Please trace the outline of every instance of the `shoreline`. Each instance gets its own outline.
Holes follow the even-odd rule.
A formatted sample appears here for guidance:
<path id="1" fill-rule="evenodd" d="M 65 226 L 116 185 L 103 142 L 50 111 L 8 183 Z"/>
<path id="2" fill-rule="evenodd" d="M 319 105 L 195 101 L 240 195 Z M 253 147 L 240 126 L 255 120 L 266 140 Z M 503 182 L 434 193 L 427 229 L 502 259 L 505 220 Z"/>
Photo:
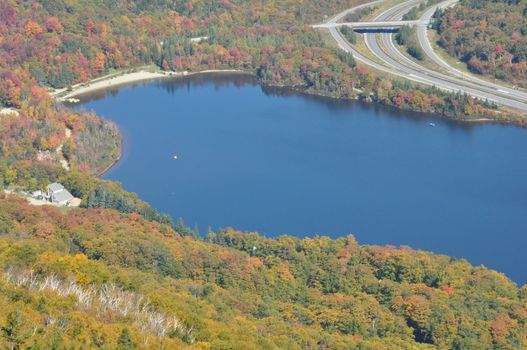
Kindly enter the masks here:
<path id="1" fill-rule="evenodd" d="M 174 71 L 149 71 L 145 66 L 126 70 L 106 75 L 86 82 L 73 85 L 68 92 L 68 88 L 58 89 L 50 92 L 51 96 L 58 101 L 75 104 L 81 101 L 77 97 L 81 95 L 92 93 L 101 90 L 129 85 L 144 81 L 162 79 L 171 79 L 187 77 L 202 74 L 226 73 L 231 74 L 242 74 L 255 75 L 251 72 L 237 69 L 215 69 L 196 71 L 195 72 L 185 71 L 178 72 Z M 436 113 L 441 117 L 449 120 L 465 122 L 471 124 L 493 123 L 514 125 L 518 127 L 526 127 L 525 123 L 517 120 L 506 120 L 498 118 L 478 117 L 471 119 L 460 119 L 453 116 Z M 267 85 L 272 87 L 289 89 L 298 93 L 314 96 L 328 97 L 334 99 L 344 99 L 341 97 L 336 97 L 329 94 L 319 93 L 290 86 L 270 85 L 260 82 L 260 84 Z M 368 103 L 378 103 L 383 106 L 388 107 L 395 107 L 374 100 L 369 100 L 358 97 L 350 100 L 357 100 Z M 432 112 L 422 112 L 405 109 L 412 112 L 437 114 Z M 497 110 L 496 113 L 501 113 Z"/>
<path id="2" fill-rule="evenodd" d="M 110 88 L 121 87 L 144 81 L 162 79 L 171 79 L 187 77 L 202 74 L 216 74 L 220 73 L 253 75 L 252 73 L 243 70 L 231 69 L 221 69 L 205 70 L 193 72 L 185 71 L 181 72 L 167 71 L 160 71 L 154 72 L 148 71 L 143 68 L 137 71 L 126 71 L 118 72 L 97 78 L 84 83 L 79 83 L 72 86 L 70 90 L 66 88 L 54 90 L 50 93 L 53 98 L 61 102 L 77 103 L 81 101 L 74 97 Z M 509 123 L 489 118 L 481 118 L 459 120 L 450 116 L 443 115 L 441 117 L 449 120 L 463 122 L 470 124 L 488 123 L 511 124 Z M 267 86 L 282 89 L 288 89 L 296 93 L 339 100 L 341 98 L 305 90 L 294 87 L 270 85 Z M 117 157 L 114 160 L 101 170 L 96 171 L 94 175 L 100 178 L 117 164 L 122 159 L 123 151 L 123 140 L 121 139 Z M 385 105 L 376 101 L 366 101 L 359 98 L 349 100 L 361 101 L 367 103 L 378 103 L 385 107 L 392 107 L 394 106 Z M 520 127 L 525 125 L 513 123 Z M 425 112 L 419 112 L 408 110 L 417 113 L 427 113 Z"/>
<path id="3" fill-rule="evenodd" d="M 452 122 L 456 122 L 469 124 L 489 124 L 512 125 L 516 127 L 523 128 L 527 127 L 527 125 L 523 123 L 511 121 L 507 121 L 485 117 L 480 117 L 469 119 L 461 119 L 454 116 L 433 112 L 420 111 L 404 108 L 397 107 L 393 105 L 383 103 L 375 99 L 370 98 L 370 99 L 361 98 L 358 94 L 356 98 L 349 98 L 337 97 L 330 94 L 323 94 L 316 92 L 302 89 L 294 86 L 274 85 L 259 83 L 272 88 L 289 90 L 295 93 L 309 96 L 325 98 L 333 100 L 355 101 L 367 104 L 376 104 L 385 108 L 392 108 L 398 111 L 429 115 Z M 500 113 L 498 110 L 496 113 Z"/>
<path id="4" fill-rule="evenodd" d="M 72 86 L 70 91 L 66 88 L 54 90 L 50 93 L 52 97 L 59 101 L 64 102 L 76 103 L 80 100 L 73 98 L 82 95 L 113 87 L 122 86 L 144 81 L 159 79 L 166 79 L 184 77 L 201 74 L 221 73 L 242 74 L 251 74 L 243 70 L 231 69 L 222 69 L 206 70 L 193 72 L 185 71 L 181 72 L 167 71 L 163 71 L 151 72 L 144 69 L 136 71 L 120 72 L 100 77 L 84 83 L 79 83 Z"/>
<path id="5" fill-rule="evenodd" d="M 95 172 L 94 175 L 98 178 L 100 178 L 111 169 L 115 166 L 116 166 L 118 162 L 122 159 L 123 151 L 123 142 L 121 137 L 120 144 L 118 150 L 118 154 L 116 158 L 109 163 L 106 167 L 101 170 Z"/>
<path id="6" fill-rule="evenodd" d="M 73 97 L 91 93 L 109 88 L 120 87 L 143 81 L 162 79 L 171 79 L 185 77 L 202 74 L 226 73 L 233 74 L 252 74 L 243 70 L 229 69 L 224 69 L 206 70 L 194 72 L 185 71 L 181 72 L 165 71 L 151 72 L 141 69 L 142 70 L 131 72 L 120 72 L 100 77 L 87 82 L 74 85 L 71 90 L 65 88 L 56 90 L 50 93 L 52 97 L 61 102 L 77 103 L 81 101 Z M 121 139 L 117 157 L 101 170 L 94 171 L 94 175 L 100 178 L 117 164 L 122 159 L 123 153 L 123 140 Z"/>

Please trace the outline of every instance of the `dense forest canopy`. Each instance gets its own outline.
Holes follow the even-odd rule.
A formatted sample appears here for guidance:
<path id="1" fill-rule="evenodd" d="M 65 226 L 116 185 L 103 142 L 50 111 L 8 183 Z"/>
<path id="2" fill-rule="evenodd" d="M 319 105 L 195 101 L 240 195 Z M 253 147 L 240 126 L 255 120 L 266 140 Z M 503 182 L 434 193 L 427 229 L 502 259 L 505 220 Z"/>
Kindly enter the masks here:
<path id="1" fill-rule="evenodd" d="M 14 349 L 133 348 L 256 349 L 521 349 L 527 346 L 527 292 L 499 273 L 458 260 L 406 248 L 361 246 L 350 236 L 332 240 L 326 237 L 269 239 L 254 233 L 242 233 L 231 229 L 209 233 L 202 240 L 180 220 L 177 224 L 116 184 L 94 176 L 120 157 L 120 133 L 115 125 L 89 113 L 75 113 L 50 96 L 49 92 L 114 72 L 125 71 L 148 65 L 171 71 L 198 71 L 203 69 L 236 68 L 256 75 L 262 83 L 335 97 L 372 99 L 389 105 L 421 111 L 431 111 L 462 119 L 483 115 L 504 118 L 505 114 L 494 114 L 492 106 L 460 94 L 452 94 L 380 77 L 328 42 L 324 33 L 309 26 L 356 3 L 342 0 L 317 1 L 197 0 L 178 1 L 74 0 L 38 1 L 4 0 L 0 2 L 0 108 L 10 108 L 0 116 L 0 186 L 10 191 L 0 198 L 0 347 Z M 57 180 L 83 201 L 84 208 L 31 207 L 14 192 L 40 190 Z M 190 39 L 208 37 L 199 43 Z"/>
<path id="2" fill-rule="evenodd" d="M 527 0 L 495 0 L 491 1 L 469 0 L 461 0 L 457 5 L 439 14 L 438 30 L 440 35 L 439 44 L 445 48 L 450 54 L 466 62 L 471 71 L 481 74 L 487 74 L 523 87 L 527 87 Z"/>
<path id="3" fill-rule="evenodd" d="M 181 236 L 169 226 L 145 220 L 138 214 L 123 214 L 107 209 L 74 209 L 65 213 L 55 208 L 36 208 L 9 197 L 0 201 L 0 302 L 3 312 L 0 318 L 0 344 L 18 343 L 33 349 L 66 349 L 73 345 L 94 348 L 115 348 L 123 341 L 123 331 L 136 348 L 256 349 L 523 349 L 527 344 L 527 289 L 519 288 L 502 274 L 480 267 L 475 268 L 465 261 L 404 248 L 360 246 L 351 235 L 334 240 L 324 237 L 305 238 L 283 237 L 269 239 L 254 233 L 243 233 L 232 230 L 209 232 L 204 241 Z M 145 311 L 161 320 L 153 324 L 146 321 Z M 148 301 L 149 308 L 142 312 L 136 306 Z M 123 298 L 132 299 L 133 303 L 124 303 Z"/>

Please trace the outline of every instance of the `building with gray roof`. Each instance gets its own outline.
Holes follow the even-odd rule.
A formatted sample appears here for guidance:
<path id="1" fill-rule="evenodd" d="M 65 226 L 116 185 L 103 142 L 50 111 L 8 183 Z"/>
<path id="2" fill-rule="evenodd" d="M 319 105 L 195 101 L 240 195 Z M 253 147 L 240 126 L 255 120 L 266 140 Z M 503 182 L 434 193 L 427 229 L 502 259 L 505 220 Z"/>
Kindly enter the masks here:
<path id="1" fill-rule="evenodd" d="M 47 194 L 49 199 L 53 204 L 63 206 L 68 205 L 71 200 L 75 198 L 68 190 L 64 188 L 64 186 L 58 183 L 53 183 L 47 186 Z"/>

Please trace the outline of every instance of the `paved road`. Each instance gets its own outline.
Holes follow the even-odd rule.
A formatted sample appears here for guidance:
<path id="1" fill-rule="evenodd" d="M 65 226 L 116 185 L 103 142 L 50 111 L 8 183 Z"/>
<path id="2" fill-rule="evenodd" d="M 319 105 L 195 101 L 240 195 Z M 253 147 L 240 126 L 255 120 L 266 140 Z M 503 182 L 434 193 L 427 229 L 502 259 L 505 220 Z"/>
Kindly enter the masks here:
<path id="1" fill-rule="evenodd" d="M 409 76 L 406 74 L 385 66 L 363 55 L 352 47 L 342 36 L 336 27 L 330 25 L 329 32 L 342 50 L 352 53 L 355 59 L 378 70 L 411 80 L 415 82 L 426 83 L 425 81 L 416 76 Z M 363 8 L 370 7 L 380 4 L 387 0 L 377 0 L 372 2 L 360 5 L 346 10 L 336 15 L 327 22 L 329 24 L 338 22 L 348 14 L 359 10 Z"/>
<path id="2" fill-rule="evenodd" d="M 519 91 L 488 82 L 483 83 L 444 74 L 424 67 L 405 56 L 393 45 L 392 34 L 388 33 L 365 33 L 365 40 L 368 47 L 377 58 L 378 62 L 366 57 L 355 50 L 346 42 L 336 28 L 332 27 L 329 32 L 342 49 L 353 54 L 356 59 L 379 70 L 414 81 L 451 91 L 459 91 L 481 99 L 487 99 L 496 103 L 527 112 L 527 95 Z M 423 0 L 408 0 L 385 11 L 375 18 L 375 21 L 396 21 L 402 19 L 403 14 L 420 4 Z M 349 13 L 368 6 L 373 6 L 384 1 L 379 0 L 371 3 L 361 5 L 342 12 L 329 20 L 326 24 L 332 24 L 336 23 Z M 454 0 L 449 0 L 444 3 L 450 3 Z M 423 15 L 428 16 L 430 10 Z M 445 5 L 442 3 L 436 6 Z"/>
<path id="3" fill-rule="evenodd" d="M 461 91 L 483 99 L 488 99 L 507 106 L 527 110 L 527 96 L 518 100 L 514 97 L 509 98 L 509 93 L 502 91 L 496 91 L 496 87 L 482 86 L 469 81 L 446 75 L 424 67 L 406 56 L 394 45 L 391 33 L 384 33 L 380 34 L 370 33 L 366 35 L 366 42 L 371 51 L 378 57 L 390 65 L 407 73 L 419 76 L 425 76 L 429 81 L 434 83 L 436 86 L 455 91 Z M 408 7 L 413 7 L 420 3 L 420 0 L 411 1 L 408 6 L 402 6 L 396 9 L 392 8 L 376 18 L 383 21 L 387 19 L 399 19 L 408 11 Z"/>
<path id="4" fill-rule="evenodd" d="M 401 53 L 400 49 L 394 45 L 391 34 L 386 34 L 382 35 L 382 40 L 386 49 L 390 52 L 392 56 L 401 63 L 421 71 L 429 76 L 446 80 L 452 83 L 465 86 L 466 91 L 475 96 L 480 91 L 503 97 L 527 104 L 527 95 L 523 92 L 479 79 L 464 73 L 450 66 L 437 55 L 432 48 L 426 34 L 426 26 L 418 26 L 418 33 L 421 33 L 421 44 L 426 54 L 434 56 L 430 58 L 443 62 L 440 66 L 447 70 L 450 74 L 448 75 L 442 74 L 426 68 Z M 431 7 L 422 17 L 429 22 L 433 14 L 438 7 L 443 8 L 455 4 L 457 0 L 448 0 Z M 403 13 L 399 13 L 391 17 L 402 18 Z M 506 105 L 507 101 L 501 99 L 495 101 Z M 516 107 L 513 103 L 510 107 Z M 483 95 L 482 97 L 488 98 Z M 448 77 L 453 76 L 454 78 Z"/>
<path id="5" fill-rule="evenodd" d="M 465 73 L 453 67 L 443 60 L 433 49 L 427 34 L 427 26 L 418 26 L 417 31 L 418 39 L 426 55 L 439 66 L 444 69 L 453 76 L 492 88 L 495 88 L 496 85 L 491 82 L 478 78 L 470 74 Z M 446 8 L 454 5 L 460 0 L 447 0 L 429 8 L 423 14 L 420 19 L 423 23 L 429 23 L 437 8 Z M 525 92 L 510 88 L 506 86 L 501 86 L 500 88 L 503 92 L 516 97 L 519 99 L 527 99 L 527 95 Z"/>

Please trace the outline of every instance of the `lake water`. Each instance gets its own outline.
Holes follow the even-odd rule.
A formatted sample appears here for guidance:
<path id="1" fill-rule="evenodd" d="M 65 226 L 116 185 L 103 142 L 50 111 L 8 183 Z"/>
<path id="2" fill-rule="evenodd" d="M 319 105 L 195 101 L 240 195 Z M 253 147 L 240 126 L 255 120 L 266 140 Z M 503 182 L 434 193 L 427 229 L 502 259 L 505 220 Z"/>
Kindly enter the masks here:
<path id="1" fill-rule="evenodd" d="M 527 181 L 527 130 L 511 126 L 493 125 L 469 125 L 368 104 L 311 97 L 264 88 L 245 76 L 197 76 L 186 79 L 151 82 L 85 96 L 82 107 L 118 123 L 124 135 L 124 154 L 122 160 L 103 177 L 123 183 L 124 188 L 134 192 L 161 211 L 183 218 L 188 226 L 198 225 L 203 234 L 210 228 L 232 227 L 264 233 L 269 236 L 288 234 L 299 236 L 323 234 L 333 237 L 353 233 L 361 243 L 405 245 L 467 259 L 475 265 L 482 264 L 503 272 L 519 283 L 527 283 Z"/>

